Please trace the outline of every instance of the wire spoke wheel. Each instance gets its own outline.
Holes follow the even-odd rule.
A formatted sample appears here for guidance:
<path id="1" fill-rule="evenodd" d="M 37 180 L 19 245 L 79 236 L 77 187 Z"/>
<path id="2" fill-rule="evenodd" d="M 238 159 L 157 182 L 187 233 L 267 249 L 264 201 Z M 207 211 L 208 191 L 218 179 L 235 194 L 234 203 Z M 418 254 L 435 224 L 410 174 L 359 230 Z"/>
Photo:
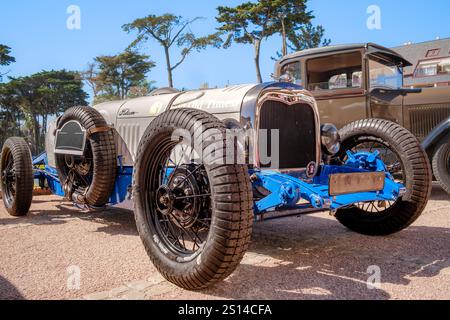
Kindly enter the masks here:
<path id="1" fill-rule="evenodd" d="M 438 143 L 434 149 L 434 153 L 432 159 L 433 172 L 439 185 L 450 195 L 450 135 L 447 135 Z"/>
<path id="2" fill-rule="evenodd" d="M 139 144 L 133 176 L 133 184 L 134 210 L 137 228 L 147 253 L 155 266 L 167 280 L 183 288 L 191 290 L 204 289 L 225 278 L 232 273 L 242 259 L 249 245 L 253 218 L 252 212 L 253 200 L 247 165 L 227 164 L 223 161 L 225 145 L 225 125 L 215 117 L 203 111 L 191 109 L 175 109 L 163 113 L 151 122 Z M 201 141 L 188 141 L 190 137 L 207 137 Z"/>
<path id="3" fill-rule="evenodd" d="M 204 165 L 196 163 L 194 159 L 195 152 L 193 148 L 180 143 L 169 149 L 161 160 L 161 174 L 158 178 L 158 188 L 150 196 L 149 201 L 154 204 L 156 214 L 149 217 L 162 239 L 173 252 L 190 255 L 202 248 L 206 242 L 210 228 L 211 216 L 211 193 L 207 174 Z"/>
<path id="4" fill-rule="evenodd" d="M 337 210 L 336 217 L 339 222 L 350 229 L 362 234 L 376 236 L 393 234 L 409 226 L 418 218 L 425 208 L 431 192 L 431 176 L 430 167 L 427 155 L 421 147 L 419 141 L 409 131 L 397 124 L 386 120 L 376 119 L 365 119 L 350 124 L 341 129 L 342 148 L 338 156 L 338 162 L 347 160 L 345 153 L 348 149 L 354 152 L 377 152 L 395 181 L 404 185 L 406 189 L 405 194 L 393 201 L 376 201 L 361 203 Z"/>
<path id="5" fill-rule="evenodd" d="M 31 155 L 27 142 L 23 138 L 13 137 L 6 140 L 3 146 L 0 159 L 0 175 L 1 173 L 0 184 L 3 201 L 9 214 L 13 216 L 23 216 L 27 214 L 30 208 L 32 200 L 34 184 L 34 179 Z"/>
<path id="6" fill-rule="evenodd" d="M 81 196 L 85 196 L 92 182 L 94 168 L 91 144 L 87 140 L 84 152 L 82 156 L 68 155 L 64 155 L 64 166 L 60 169 L 65 173 L 66 179 L 63 185 L 65 190 L 66 195 L 71 199 L 73 194 L 76 193 Z"/>
<path id="7" fill-rule="evenodd" d="M 378 151 L 379 156 L 384 163 L 388 172 L 393 176 L 395 182 L 405 185 L 406 182 L 404 172 L 405 170 L 400 157 L 386 142 L 380 141 L 380 138 L 368 136 L 367 137 L 351 139 L 345 142 L 345 150 L 349 150 L 353 153 L 364 152 L 368 152 L 372 153 Z M 391 201 L 386 200 L 382 201 L 378 201 L 364 202 L 353 204 L 363 212 L 374 214 L 382 214 L 396 203 L 396 201 Z M 341 153 L 340 160 L 343 164 L 346 162 L 348 157 L 345 153 Z"/>
<path id="8" fill-rule="evenodd" d="M 14 164 L 14 160 L 11 152 L 9 151 L 6 156 L 6 166 L 4 170 L 2 170 L 2 178 L 1 176 L 3 187 L 4 185 L 4 193 L 5 201 L 9 204 L 7 205 L 11 205 L 14 200 L 16 193 L 16 182 Z"/>
<path id="9" fill-rule="evenodd" d="M 100 112 L 93 108 L 89 107 L 78 106 L 69 109 L 57 120 L 57 129 L 61 129 L 69 122 L 73 121 L 78 122 L 79 126 L 89 133 L 86 137 L 85 148 L 82 155 L 56 154 L 55 157 L 56 167 L 58 171 L 59 178 L 63 186 L 65 196 L 74 203 L 85 207 L 98 209 L 104 207 L 108 202 L 113 192 L 116 180 L 117 170 L 117 155 L 114 130 L 109 130 L 108 124 Z"/>

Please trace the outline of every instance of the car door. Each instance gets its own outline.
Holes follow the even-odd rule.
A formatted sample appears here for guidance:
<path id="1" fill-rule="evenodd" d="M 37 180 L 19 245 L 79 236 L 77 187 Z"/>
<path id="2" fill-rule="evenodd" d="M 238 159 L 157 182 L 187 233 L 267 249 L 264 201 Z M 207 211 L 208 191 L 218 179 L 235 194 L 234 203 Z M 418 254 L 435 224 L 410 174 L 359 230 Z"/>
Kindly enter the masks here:
<path id="1" fill-rule="evenodd" d="M 317 101 L 322 123 L 333 123 L 340 129 L 347 124 L 354 121 L 367 118 L 367 114 L 365 74 L 362 61 L 362 52 L 358 50 L 318 57 L 314 57 L 305 61 L 305 65 L 306 88 L 311 91 Z"/>

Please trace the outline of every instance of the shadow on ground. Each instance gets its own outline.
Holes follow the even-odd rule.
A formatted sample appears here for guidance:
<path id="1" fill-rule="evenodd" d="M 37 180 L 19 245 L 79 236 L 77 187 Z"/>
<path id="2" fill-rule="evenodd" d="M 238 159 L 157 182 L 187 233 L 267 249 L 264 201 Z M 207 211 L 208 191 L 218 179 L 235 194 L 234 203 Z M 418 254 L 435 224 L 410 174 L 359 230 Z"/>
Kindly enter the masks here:
<path id="1" fill-rule="evenodd" d="M 17 288 L 6 279 L 0 275 L 0 299 L 3 300 L 21 300 L 25 298 L 23 296 Z"/>
<path id="2" fill-rule="evenodd" d="M 350 232 L 333 219 L 327 218 L 324 214 L 285 219 L 254 224 L 252 244 L 247 256 L 235 272 L 226 281 L 202 293 L 222 298 L 241 299 L 387 299 L 392 296 L 383 288 L 383 284 L 408 285 L 413 277 L 427 278 L 436 276 L 444 269 L 450 267 L 450 229 L 446 228 L 415 225 L 397 234 L 386 237 L 369 237 Z M 57 210 L 39 212 L 32 211 L 29 218 L 0 219 L 0 226 L 21 223 L 42 225 L 64 223 L 71 219 L 85 219 L 99 224 L 97 231 L 113 235 L 120 234 L 137 235 L 132 210 L 113 208 L 97 213 L 83 213 L 65 203 L 56 204 Z M 380 269 L 382 286 L 378 289 L 368 289 L 367 282 L 370 276 L 368 268 Z M 439 190 L 434 190 L 432 200 L 450 200 L 450 196 Z M 0 277 L 1 288 L 6 280 Z"/>

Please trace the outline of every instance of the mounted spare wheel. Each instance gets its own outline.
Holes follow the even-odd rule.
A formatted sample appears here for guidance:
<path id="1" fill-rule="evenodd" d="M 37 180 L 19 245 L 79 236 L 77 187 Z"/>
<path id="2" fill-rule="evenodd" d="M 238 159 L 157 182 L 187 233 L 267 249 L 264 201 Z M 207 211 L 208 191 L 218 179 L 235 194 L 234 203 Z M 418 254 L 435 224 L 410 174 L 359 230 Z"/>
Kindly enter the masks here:
<path id="1" fill-rule="evenodd" d="M 31 205 L 33 192 L 34 180 L 31 153 L 27 143 L 23 138 L 13 137 L 6 140 L 3 147 L 1 155 L 1 183 L 0 183 L 3 201 L 9 214 L 13 216 L 23 216 L 27 214 Z"/>
<path id="2" fill-rule="evenodd" d="M 68 199 L 80 204 L 96 207 L 100 207 L 107 204 L 114 187 L 117 167 L 117 161 L 114 134 L 103 117 L 97 110 L 90 107 L 73 107 L 65 112 L 63 116 L 58 120 L 55 145 L 55 158 L 61 184 Z"/>

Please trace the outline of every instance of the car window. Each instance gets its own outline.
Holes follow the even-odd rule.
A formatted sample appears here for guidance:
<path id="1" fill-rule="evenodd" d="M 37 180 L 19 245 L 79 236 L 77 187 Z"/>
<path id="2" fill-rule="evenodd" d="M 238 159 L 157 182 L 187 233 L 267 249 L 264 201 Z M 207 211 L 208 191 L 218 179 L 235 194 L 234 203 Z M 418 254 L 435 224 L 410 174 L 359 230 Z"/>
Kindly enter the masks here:
<path id="1" fill-rule="evenodd" d="M 352 74 L 352 87 L 359 88 L 363 87 L 362 86 L 362 71 L 357 71 Z"/>
<path id="2" fill-rule="evenodd" d="M 362 57 L 360 52 L 353 52 L 351 53 L 338 54 L 320 58 L 311 59 L 307 61 L 308 89 L 313 91 L 358 88 L 362 88 Z"/>
<path id="3" fill-rule="evenodd" d="M 347 74 L 345 73 L 341 73 L 343 74 L 340 74 L 332 76 L 328 82 L 328 89 L 334 89 L 347 88 Z"/>
<path id="4" fill-rule="evenodd" d="M 391 61 L 386 60 L 375 56 L 371 56 L 369 60 L 369 80 L 371 88 L 378 87 L 383 86 L 381 87 L 401 88 L 403 85 L 403 73 L 401 68 Z"/>
<path id="5" fill-rule="evenodd" d="M 286 77 L 288 79 L 292 79 L 292 82 L 299 85 L 303 85 L 303 82 L 301 70 L 301 63 L 299 62 L 295 62 L 284 65 L 281 70 L 281 75 L 282 77 Z"/>

